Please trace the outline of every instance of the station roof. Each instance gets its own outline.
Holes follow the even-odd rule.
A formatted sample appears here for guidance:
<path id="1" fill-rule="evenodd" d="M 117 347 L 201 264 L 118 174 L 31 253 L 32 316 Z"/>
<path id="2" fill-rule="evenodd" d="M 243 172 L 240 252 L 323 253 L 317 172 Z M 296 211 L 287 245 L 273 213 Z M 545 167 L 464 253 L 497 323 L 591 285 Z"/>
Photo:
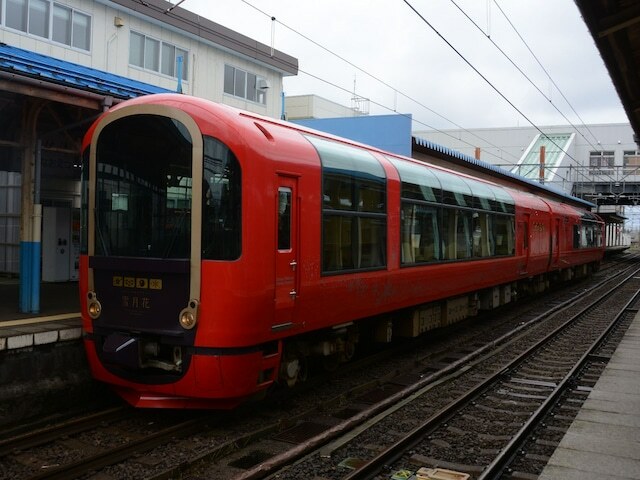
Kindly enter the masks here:
<path id="1" fill-rule="evenodd" d="M 640 3 L 636 0 L 574 0 L 580 11 L 607 68 L 636 136 L 636 142 L 640 142 Z"/>
<path id="2" fill-rule="evenodd" d="M 457 151 L 422 138 L 417 137 L 413 137 L 412 151 L 435 157 L 444 161 L 443 165 L 451 167 L 460 167 L 464 170 L 481 174 L 485 178 L 491 178 L 500 183 L 518 185 L 528 191 L 535 193 L 543 193 L 550 197 L 558 199 L 567 203 L 589 208 L 596 208 L 595 204 L 573 196 L 559 189 L 541 184 L 536 181 L 531 180 L 506 170 L 502 168 L 474 158 Z"/>
<path id="3" fill-rule="evenodd" d="M 0 73 L 20 77 L 24 77 L 90 92 L 105 96 L 109 96 L 120 99 L 127 99 L 153 93 L 165 93 L 169 90 L 145 83 L 129 79 L 125 77 L 25 50 L 2 43 L 0 43 Z"/>

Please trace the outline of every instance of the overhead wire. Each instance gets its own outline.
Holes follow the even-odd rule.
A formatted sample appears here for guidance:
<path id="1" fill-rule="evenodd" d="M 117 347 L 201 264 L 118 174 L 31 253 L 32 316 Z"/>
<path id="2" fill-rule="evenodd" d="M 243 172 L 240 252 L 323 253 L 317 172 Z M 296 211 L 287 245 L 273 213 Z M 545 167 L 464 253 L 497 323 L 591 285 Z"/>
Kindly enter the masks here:
<path id="1" fill-rule="evenodd" d="M 443 41 L 484 81 L 505 101 L 542 135 L 546 138 L 568 157 L 576 163 L 576 165 L 581 166 L 579 162 L 571 155 L 567 152 L 551 138 L 520 109 L 481 72 L 450 42 L 407 0 L 402 0 L 435 34 Z M 589 178 L 584 174 L 579 172 L 586 178 Z M 613 180 L 613 177 L 608 176 Z"/>
<path id="2" fill-rule="evenodd" d="M 487 34 L 481 28 L 458 4 L 455 0 L 450 0 L 453 4 L 491 43 L 512 65 L 554 108 L 569 124 L 572 128 L 576 130 L 594 150 L 599 150 L 599 148 L 594 146 L 591 142 L 569 118 L 553 103 L 552 99 L 545 94 L 535 83 L 495 41 Z M 582 121 L 580 117 L 564 95 L 563 96 L 578 118 Z M 532 53 L 540 65 L 542 66 L 531 50 L 525 42 L 529 51 Z M 515 31 L 515 26 L 507 19 L 507 20 Z M 547 71 L 542 67 L 549 78 L 551 78 Z M 518 35 L 524 43 L 522 36 L 518 34 Z M 587 128 L 583 121 L 583 126 Z"/>
<path id="3" fill-rule="evenodd" d="M 558 91 L 562 97 L 569 106 L 581 123 L 594 139 L 597 143 L 597 138 L 585 123 L 581 117 L 556 83 L 542 63 L 538 58 L 512 22 L 497 2 L 497 0 L 493 0 L 501 13 L 519 38 L 528 50 L 554 86 Z"/>
<path id="4" fill-rule="evenodd" d="M 507 22 L 541 68 L 553 85 L 576 116 L 580 121 L 582 125 L 590 134 L 597 143 L 599 143 L 597 138 L 581 117 L 547 70 L 529 45 L 506 13 L 498 3 L 497 0 L 493 0 L 493 2 L 496 6 Z M 603 148 L 594 146 L 570 121 L 569 123 L 574 127 L 596 152 L 603 154 Z M 609 175 L 604 175 L 614 181 L 620 181 Z M 579 161 L 578 164 L 580 166 Z"/>
<path id="5" fill-rule="evenodd" d="M 496 148 L 500 152 L 505 153 L 517 160 L 521 160 L 511 153 L 504 150 L 458 124 L 396 88 L 311 38 L 286 24 L 246 0 L 241 1 L 271 20 L 277 22 L 287 29 L 361 72 L 409 100 L 424 108 L 470 135 L 479 139 L 489 146 Z M 543 136 L 547 139 L 579 166 L 579 162 L 544 132 L 504 95 L 478 70 L 449 42 L 406 0 L 406 4 L 482 78 L 531 125 Z M 410 118 L 412 121 L 472 147 L 476 145 L 414 118 Z M 299 72 L 303 73 L 324 83 L 348 93 L 354 93 L 349 90 L 323 78 L 298 68 Z M 384 109 L 397 113 L 397 109 L 369 99 L 370 102 Z M 501 157 L 488 150 L 484 152 L 503 161 Z M 555 172 L 562 180 L 569 181 L 557 172 Z M 577 169 L 578 173 L 588 180 L 588 177 Z M 526 77 L 524 73 L 514 62 L 515 67 Z"/>
<path id="6" fill-rule="evenodd" d="M 240 0 L 245 4 L 299 36 L 326 52 L 342 61 L 407 99 L 423 108 L 468 134 L 480 140 L 485 144 L 518 160 L 518 157 L 502 149 L 498 146 L 493 144 L 488 140 L 465 128 L 414 98 L 398 89 L 371 73 L 304 34 L 279 20 L 251 3 L 247 0 Z M 458 138 L 445 131 L 413 118 L 412 120 L 437 132 L 462 142 L 472 147 L 477 146 L 464 140 Z M 302 72 L 332 86 L 336 85 L 317 76 L 306 72 Z M 386 106 L 376 102 L 372 102 L 376 105 L 393 112 L 398 113 L 397 109 Z M 503 158 L 490 151 L 484 152 L 502 160 Z M 351 94 L 352 92 L 341 87 L 337 87 Z"/>

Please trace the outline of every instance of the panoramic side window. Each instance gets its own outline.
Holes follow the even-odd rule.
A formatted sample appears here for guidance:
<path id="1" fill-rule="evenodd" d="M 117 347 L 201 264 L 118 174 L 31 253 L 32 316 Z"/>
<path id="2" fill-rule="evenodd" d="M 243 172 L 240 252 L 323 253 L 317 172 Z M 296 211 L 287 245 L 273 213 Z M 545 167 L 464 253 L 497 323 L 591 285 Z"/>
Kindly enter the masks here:
<path id="1" fill-rule="evenodd" d="M 400 218 L 401 262 L 403 266 L 418 265 L 431 262 L 461 260 L 514 254 L 515 202 L 507 192 L 500 187 L 468 178 L 462 177 L 425 165 L 388 156 L 388 160 L 397 168 L 401 181 L 401 207 Z"/>
<path id="2" fill-rule="evenodd" d="M 386 266 L 386 231 L 387 225 L 386 176 L 383 168 L 375 157 L 362 149 L 311 136 L 306 136 L 318 152 L 322 163 L 322 188 L 323 198 L 322 221 L 322 273 L 342 273 L 356 270 L 381 268 Z"/>

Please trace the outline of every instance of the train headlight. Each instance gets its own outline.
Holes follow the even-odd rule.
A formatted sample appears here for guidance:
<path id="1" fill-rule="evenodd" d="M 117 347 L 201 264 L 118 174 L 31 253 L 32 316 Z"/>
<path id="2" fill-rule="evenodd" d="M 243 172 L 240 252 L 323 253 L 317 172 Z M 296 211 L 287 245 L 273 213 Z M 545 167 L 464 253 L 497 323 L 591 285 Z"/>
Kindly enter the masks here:
<path id="1" fill-rule="evenodd" d="M 88 292 L 87 297 L 87 309 L 89 316 L 93 319 L 97 319 L 100 315 L 102 310 L 100 302 L 98 301 L 95 292 Z"/>
<path id="2" fill-rule="evenodd" d="M 196 324 L 196 318 L 192 311 L 187 310 L 183 310 L 180 315 L 179 322 L 182 327 L 186 329 L 192 329 Z"/>
<path id="3" fill-rule="evenodd" d="M 196 326 L 198 317 L 198 313 L 199 301 L 196 299 L 191 299 L 188 304 L 187 307 L 182 310 L 179 315 L 179 323 L 181 327 L 188 330 L 192 329 Z"/>

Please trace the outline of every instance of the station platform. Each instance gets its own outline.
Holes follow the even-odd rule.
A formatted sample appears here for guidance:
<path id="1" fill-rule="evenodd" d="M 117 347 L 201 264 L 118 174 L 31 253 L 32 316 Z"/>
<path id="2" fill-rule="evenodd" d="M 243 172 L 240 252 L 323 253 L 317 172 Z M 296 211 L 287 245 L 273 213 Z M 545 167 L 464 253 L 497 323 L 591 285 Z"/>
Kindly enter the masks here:
<path id="1" fill-rule="evenodd" d="M 538 480 L 603 480 L 617 480 L 640 479 L 640 313 L 635 318 L 619 346 L 556 450 Z"/>
<path id="2" fill-rule="evenodd" d="M 78 286 L 77 282 L 51 283 L 42 283 L 40 294 L 40 311 L 36 313 L 20 313 L 19 308 L 19 282 L 15 279 L 1 279 L 0 284 L 0 351 L 9 350 L 15 350 L 35 346 L 81 339 L 81 325 Z"/>

